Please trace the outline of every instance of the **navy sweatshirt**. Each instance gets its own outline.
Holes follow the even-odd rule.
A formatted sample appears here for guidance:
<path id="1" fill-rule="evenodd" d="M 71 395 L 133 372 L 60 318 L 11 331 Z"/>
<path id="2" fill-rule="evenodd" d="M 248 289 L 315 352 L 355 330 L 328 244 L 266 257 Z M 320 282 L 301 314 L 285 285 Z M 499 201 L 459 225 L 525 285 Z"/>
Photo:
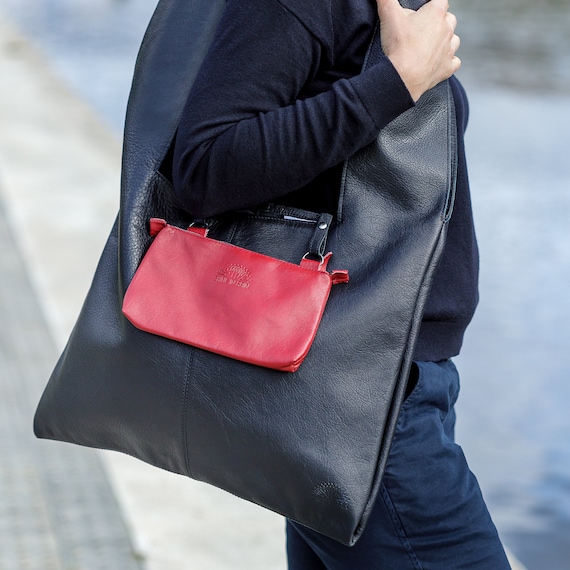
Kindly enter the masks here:
<path id="1" fill-rule="evenodd" d="M 173 176 L 175 190 L 188 212 L 202 218 L 241 208 L 274 202 L 318 212 L 336 213 L 343 161 L 376 138 L 382 127 L 415 104 L 397 72 L 387 58 L 361 73 L 363 60 L 377 19 L 375 0 L 229 0 L 212 45 L 191 92 L 180 123 L 174 147 Z M 478 255 L 474 231 L 463 142 L 468 112 L 466 96 L 458 81 L 452 77 L 459 137 L 459 166 L 456 203 L 441 264 L 437 272 L 424 315 L 414 359 L 438 361 L 456 355 L 460 349 L 464 333 L 477 304 Z"/>

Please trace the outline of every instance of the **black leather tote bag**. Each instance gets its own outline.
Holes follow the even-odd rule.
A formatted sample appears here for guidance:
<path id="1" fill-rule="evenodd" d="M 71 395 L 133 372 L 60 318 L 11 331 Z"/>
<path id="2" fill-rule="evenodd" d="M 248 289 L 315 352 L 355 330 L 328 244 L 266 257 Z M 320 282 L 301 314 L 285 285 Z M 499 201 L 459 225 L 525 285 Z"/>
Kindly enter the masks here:
<path id="1" fill-rule="evenodd" d="M 403 114 L 382 131 L 378 139 L 346 162 L 338 211 L 328 236 L 328 248 L 334 252 L 330 267 L 350 270 L 350 283 L 333 289 L 312 348 L 297 372 L 280 372 L 232 360 L 135 329 L 121 314 L 122 297 L 149 245 L 148 218 L 157 216 L 183 228 L 192 221 L 178 205 L 170 183 L 158 172 L 171 144 L 185 101 L 224 7 L 224 0 L 161 0 L 146 34 L 136 66 L 125 130 L 120 213 L 105 248 L 79 319 L 48 383 L 36 413 L 34 428 L 37 436 L 123 452 L 153 465 L 206 482 L 280 513 L 342 543 L 353 545 L 361 534 L 376 497 L 405 388 L 425 302 L 444 242 L 453 203 L 456 168 L 455 116 L 450 86 L 445 82 L 426 94 L 416 107 Z M 211 221 L 211 236 L 297 264 L 312 236 L 313 226 L 295 219 L 306 214 L 272 206 Z M 381 53 L 377 33 L 364 65 L 372 65 Z"/>

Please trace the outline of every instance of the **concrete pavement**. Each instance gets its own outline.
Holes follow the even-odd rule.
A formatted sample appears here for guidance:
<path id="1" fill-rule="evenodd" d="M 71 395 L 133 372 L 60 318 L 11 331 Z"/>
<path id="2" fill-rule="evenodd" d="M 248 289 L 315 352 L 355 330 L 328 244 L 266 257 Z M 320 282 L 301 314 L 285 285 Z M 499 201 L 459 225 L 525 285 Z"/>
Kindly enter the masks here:
<path id="1" fill-rule="evenodd" d="M 94 570 L 142 570 L 140 559 L 134 550 L 113 490 L 98 455 L 95 451 L 52 442 L 41 442 L 35 439 L 31 431 L 31 420 L 38 396 L 57 356 L 52 336 L 48 328 L 14 239 L 14 228 L 8 222 L 4 208 L 0 202 L 0 313 L 2 320 L 0 337 L 0 570 L 64 570 L 74 568 Z"/>
<path id="2" fill-rule="evenodd" d="M 0 480 L 0 570 L 77 568 L 82 570 L 136 568 L 152 570 L 281 570 L 285 568 L 282 518 L 215 489 L 151 467 L 121 454 L 102 453 L 49 442 L 35 442 L 31 433 L 31 414 L 50 370 L 73 325 L 117 209 L 120 166 L 120 144 L 85 105 L 50 73 L 45 61 L 0 16 L 0 196 L 4 205 L 0 217 L 0 241 L 3 275 L 12 275 L 11 280 L 3 280 L 1 292 L 4 335 L 0 337 L 0 397 L 4 406 L 0 417 L 13 419 L 0 422 L 2 460 Z"/>

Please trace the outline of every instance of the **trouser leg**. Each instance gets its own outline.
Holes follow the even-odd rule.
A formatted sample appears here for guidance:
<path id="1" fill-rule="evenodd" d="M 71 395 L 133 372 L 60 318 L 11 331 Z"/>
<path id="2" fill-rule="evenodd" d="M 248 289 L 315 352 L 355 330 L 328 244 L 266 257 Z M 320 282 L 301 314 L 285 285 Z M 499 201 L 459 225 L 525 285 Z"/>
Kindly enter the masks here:
<path id="1" fill-rule="evenodd" d="M 403 404 L 380 492 L 364 533 L 354 547 L 347 547 L 297 524 L 288 522 L 288 550 L 290 570 L 505 570 L 510 568 L 495 528 L 491 520 L 474 475 L 470 472 L 461 449 L 453 440 L 455 419 L 454 405 L 459 391 L 459 379 L 453 364 L 448 361 L 440 363 L 416 363 L 414 370 L 418 375 L 416 386 Z"/>

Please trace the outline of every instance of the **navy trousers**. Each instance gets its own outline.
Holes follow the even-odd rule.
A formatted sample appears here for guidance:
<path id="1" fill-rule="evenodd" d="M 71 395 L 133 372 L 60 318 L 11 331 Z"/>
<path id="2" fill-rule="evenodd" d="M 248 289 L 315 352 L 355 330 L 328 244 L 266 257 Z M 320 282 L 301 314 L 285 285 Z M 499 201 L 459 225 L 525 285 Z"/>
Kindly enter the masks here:
<path id="1" fill-rule="evenodd" d="M 481 494 L 476 478 L 469 470 L 461 448 L 454 442 L 455 404 L 459 390 L 459 375 L 451 361 L 414 363 L 410 384 L 410 393 L 403 404 L 379 496 L 363 534 L 355 546 L 347 547 L 291 521 L 287 521 L 287 553 L 290 570 L 509 570 L 510 566 Z"/>

